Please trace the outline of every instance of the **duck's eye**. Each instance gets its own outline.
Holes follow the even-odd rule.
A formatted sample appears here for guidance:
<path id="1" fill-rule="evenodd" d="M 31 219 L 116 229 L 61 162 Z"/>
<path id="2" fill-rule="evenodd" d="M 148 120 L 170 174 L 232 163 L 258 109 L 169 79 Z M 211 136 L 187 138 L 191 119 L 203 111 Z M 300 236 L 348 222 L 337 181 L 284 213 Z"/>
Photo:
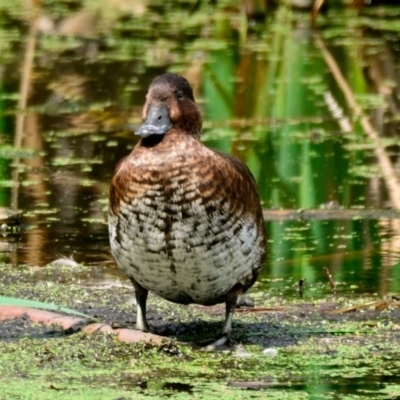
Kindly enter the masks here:
<path id="1" fill-rule="evenodd" d="M 184 99 L 184 95 L 182 91 L 178 91 L 176 95 L 176 96 L 178 100 L 182 100 Z"/>

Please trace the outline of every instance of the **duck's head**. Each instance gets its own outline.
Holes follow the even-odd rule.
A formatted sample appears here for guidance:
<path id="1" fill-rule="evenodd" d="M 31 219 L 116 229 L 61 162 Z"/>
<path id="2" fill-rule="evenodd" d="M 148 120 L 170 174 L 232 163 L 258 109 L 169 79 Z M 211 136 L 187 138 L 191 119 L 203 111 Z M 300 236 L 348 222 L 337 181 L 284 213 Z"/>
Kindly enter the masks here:
<path id="1" fill-rule="evenodd" d="M 170 130 L 175 130 L 195 137 L 199 137 L 201 133 L 202 123 L 202 118 L 199 109 L 194 100 L 192 88 L 186 79 L 181 76 L 170 73 L 166 73 L 154 79 L 149 88 L 142 114 L 143 124 L 140 128 L 136 130 L 136 134 L 143 138 L 147 138 L 153 135 L 166 135 Z"/>

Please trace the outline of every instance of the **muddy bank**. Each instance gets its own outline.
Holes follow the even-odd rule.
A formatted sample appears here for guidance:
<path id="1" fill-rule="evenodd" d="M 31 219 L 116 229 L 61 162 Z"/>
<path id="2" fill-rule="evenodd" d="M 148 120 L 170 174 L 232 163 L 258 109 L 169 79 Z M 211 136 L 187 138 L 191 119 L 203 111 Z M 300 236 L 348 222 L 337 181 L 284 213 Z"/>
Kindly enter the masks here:
<path id="1" fill-rule="evenodd" d="M 111 327 L 103 333 L 95 329 L 89 336 L 81 330 L 64 329 L 59 325 L 34 324 L 25 317 L 0 322 L 0 336 L 2 343 L 0 358 L 0 391 L 10 398 L 34 398 L 40 394 L 41 398 L 118 398 L 135 399 L 172 397 L 183 398 L 189 394 L 197 398 L 208 398 L 218 391 L 224 399 L 236 399 L 265 398 L 267 389 L 269 398 L 284 399 L 320 398 L 335 399 L 337 389 L 355 398 L 363 398 L 367 392 L 377 399 L 395 398 L 400 395 L 400 309 L 395 299 L 388 302 L 385 308 L 377 298 L 348 297 L 340 299 L 330 295 L 313 299 L 305 293 L 305 298 L 294 297 L 286 300 L 279 296 L 279 290 L 266 293 L 257 291 L 257 285 L 249 295 L 255 302 L 255 308 L 244 308 L 236 310 L 230 347 L 220 352 L 204 353 L 182 343 L 206 340 L 217 334 L 222 327 L 224 310 L 223 305 L 208 307 L 176 305 L 149 295 L 149 321 L 156 334 L 166 339 L 159 342 L 126 343 L 117 339 L 115 331 L 134 329 L 135 313 L 130 286 L 118 281 L 92 287 L 76 277 L 90 274 L 90 267 L 72 267 L 18 268 L 2 265 L 0 288 L 3 295 L 49 302 L 80 311 Z M 374 301 L 376 305 L 332 315 L 333 310 Z"/>

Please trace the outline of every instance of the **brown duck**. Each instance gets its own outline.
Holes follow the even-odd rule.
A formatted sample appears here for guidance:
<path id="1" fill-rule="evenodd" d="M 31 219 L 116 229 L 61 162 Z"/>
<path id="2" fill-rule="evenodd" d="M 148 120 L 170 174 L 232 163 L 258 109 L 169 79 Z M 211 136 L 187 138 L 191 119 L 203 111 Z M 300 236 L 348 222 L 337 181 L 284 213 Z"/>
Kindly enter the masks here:
<path id="1" fill-rule="evenodd" d="M 145 315 L 148 290 L 174 303 L 210 305 L 226 302 L 226 316 L 221 337 L 228 337 L 231 331 L 232 319 L 238 297 L 253 285 L 262 267 L 266 252 L 266 237 L 259 197 L 255 181 L 249 169 L 237 158 L 206 147 L 199 140 L 202 128 L 202 117 L 194 99 L 191 87 L 185 78 L 171 73 L 167 73 L 156 78 L 150 85 L 142 115 L 144 124 L 135 132 L 142 137 L 132 152 L 118 164 L 112 179 L 110 191 L 109 230 L 112 253 L 119 267 L 133 282 L 137 303 L 137 328 L 146 331 L 150 329 Z"/>

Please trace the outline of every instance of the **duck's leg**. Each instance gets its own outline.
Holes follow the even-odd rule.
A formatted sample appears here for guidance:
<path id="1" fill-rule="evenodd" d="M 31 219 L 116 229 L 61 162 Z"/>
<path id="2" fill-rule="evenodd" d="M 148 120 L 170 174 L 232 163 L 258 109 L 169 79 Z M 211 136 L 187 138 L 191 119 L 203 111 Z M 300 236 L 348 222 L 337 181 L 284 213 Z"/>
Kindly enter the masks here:
<path id="1" fill-rule="evenodd" d="M 228 338 L 231 332 L 232 326 L 232 322 L 234 313 L 238 299 L 239 296 L 236 290 L 231 292 L 227 294 L 226 304 L 225 321 L 222 332 L 222 335 L 227 337 Z"/>
<path id="2" fill-rule="evenodd" d="M 242 292 L 241 288 L 238 290 L 237 288 L 233 288 L 227 295 L 225 303 L 226 306 L 225 319 L 224 325 L 221 334 L 220 334 L 210 342 L 206 343 L 206 345 L 201 348 L 204 351 L 213 351 L 226 348 L 229 341 L 230 335 L 232 328 L 232 322 L 235 309 L 239 296 Z"/>
<path id="3" fill-rule="evenodd" d="M 134 279 L 130 278 L 135 290 L 135 294 L 137 306 L 136 329 L 146 332 L 150 331 L 146 316 L 146 305 L 148 293 L 148 290 L 139 285 Z"/>

